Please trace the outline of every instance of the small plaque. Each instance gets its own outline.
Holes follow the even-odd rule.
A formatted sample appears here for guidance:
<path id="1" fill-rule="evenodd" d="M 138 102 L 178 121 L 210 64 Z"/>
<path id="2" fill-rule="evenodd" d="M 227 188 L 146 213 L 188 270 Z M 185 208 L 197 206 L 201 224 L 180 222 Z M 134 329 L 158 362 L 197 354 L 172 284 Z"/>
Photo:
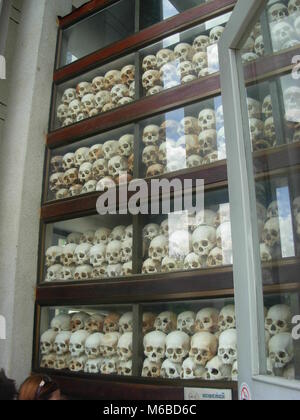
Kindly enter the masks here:
<path id="1" fill-rule="evenodd" d="M 232 391 L 230 390 L 226 390 L 222 389 L 222 390 L 215 389 L 193 388 L 185 388 L 184 393 L 185 397 L 185 401 L 232 401 Z"/>

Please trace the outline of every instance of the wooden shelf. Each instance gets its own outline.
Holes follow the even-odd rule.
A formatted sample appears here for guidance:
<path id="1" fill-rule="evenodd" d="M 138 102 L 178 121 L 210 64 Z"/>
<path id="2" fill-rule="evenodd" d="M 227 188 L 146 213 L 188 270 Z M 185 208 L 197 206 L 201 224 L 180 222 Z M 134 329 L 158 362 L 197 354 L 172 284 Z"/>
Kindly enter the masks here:
<path id="1" fill-rule="evenodd" d="M 98 376 L 100 377 L 81 374 L 74 374 L 58 373 L 44 369 L 35 371 L 34 373 L 41 373 L 51 375 L 51 378 L 58 383 L 64 395 L 75 398 L 75 397 L 102 400 L 120 400 L 165 401 L 184 401 L 184 387 L 188 387 L 231 390 L 234 400 L 237 400 L 238 392 L 238 384 L 234 382 L 214 381 L 178 381 L 155 379 L 150 380 L 143 378 L 132 378 L 128 377 L 124 378 L 117 376 L 108 377 Z"/>
<path id="2" fill-rule="evenodd" d="M 108 61 L 112 61 L 124 55 L 145 47 L 167 37 L 200 24 L 212 18 L 231 11 L 234 7 L 237 0 L 215 0 L 187 10 L 173 17 L 158 23 L 111 45 L 93 53 L 69 65 L 55 71 L 54 76 L 54 83 L 59 84 L 63 82 L 104 64 Z M 60 25 L 61 29 L 67 27 L 90 14 L 91 12 L 100 10 L 111 1 L 100 0 L 89 3 L 95 3 L 86 8 L 79 9 L 72 15 L 60 20 Z"/>
<path id="3" fill-rule="evenodd" d="M 42 306 L 46 306 L 54 302 L 58 305 L 77 304 L 86 305 L 96 304 L 104 304 L 126 302 L 135 303 L 171 300 L 185 300 L 190 299 L 231 297 L 234 295 L 233 286 L 233 275 L 231 266 L 219 269 L 208 269 L 196 271 L 160 274 L 153 276 L 136 275 L 130 278 L 118 279 L 116 280 L 112 279 L 100 281 L 82 282 L 77 284 L 71 283 L 63 283 L 43 284 L 38 287 L 36 293 L 37 303 Z"/>

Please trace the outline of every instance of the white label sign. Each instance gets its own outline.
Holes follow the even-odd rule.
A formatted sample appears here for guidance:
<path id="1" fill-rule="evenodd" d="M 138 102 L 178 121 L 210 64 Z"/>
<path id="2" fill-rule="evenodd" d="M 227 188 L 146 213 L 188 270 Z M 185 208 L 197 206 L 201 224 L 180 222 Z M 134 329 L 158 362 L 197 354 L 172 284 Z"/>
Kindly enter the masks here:
<path id="1" fill-rule="evenodd" d="M 205 389 L 196 388 L 185 388 L 184 393 L 185 397 L 185 401 L 232 401 L 232 391 L 230 390 Z"/>

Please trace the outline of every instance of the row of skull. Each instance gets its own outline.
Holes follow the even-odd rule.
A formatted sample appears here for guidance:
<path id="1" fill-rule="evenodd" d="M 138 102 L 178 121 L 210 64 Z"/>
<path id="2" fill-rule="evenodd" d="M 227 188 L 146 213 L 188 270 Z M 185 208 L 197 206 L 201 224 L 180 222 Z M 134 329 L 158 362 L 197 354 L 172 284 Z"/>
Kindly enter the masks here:
<path id="1" fill-rule="evenodd" d="M 105 76 L 96 76 L 91 83 L 85 81 L 78 84 L 76 88 L 69 88 L 63 93 L 61 102 L 57 109 L 57 118 L 63 127 L 96 115 L 102 112 L 106 112 L 117 107 L 133 102 L 135 95 L 135 65 L 127 65 L 121 71 L 117 70 L 112 70 L 106 73 Z"/>
<path id="2" fill-rule="evenodd" d="M 158 51 L 156 55 L 153 54 L 145 56 L 142 63 L 143 74 L 142 79 L 143 86 L 149 95 L 157 94 L 163 90 L 177 86 L 183 83 L 188 83 L 201 77 L 204 77 L 219 70 L 218 49 L 217 45 L 224 31 L 224 27 L 220 26 L 215 26 L 210 32 L 208 36 L 203 34 L 195 38 L 192 44 L 185 42 L 177 44 L 174 49 L 168 48 L 164 48 Z"/>
<path id="3" fill-rule="evenodd" d="M 112 183 L 114 178 L 120 184 L 120 175 L 127 173 L 130 178 L 133 168 L 133 135 L 127 134 L 118 139 L 120 141 L 112 140 L 108 141 L 103 144 L 97 144 L 89 148 L 86 147 L 80 148 L 73 153 L 68 153 L 63 156 L 56 156 L 51 159 L 51 169 L 54 173 L 50 176 L 49 183 L 50 191 L 56 194 L 56 199 L 66 198 L 96 191 L 103 191 L 102 179 L 109 175 L 111 175 Z"/>

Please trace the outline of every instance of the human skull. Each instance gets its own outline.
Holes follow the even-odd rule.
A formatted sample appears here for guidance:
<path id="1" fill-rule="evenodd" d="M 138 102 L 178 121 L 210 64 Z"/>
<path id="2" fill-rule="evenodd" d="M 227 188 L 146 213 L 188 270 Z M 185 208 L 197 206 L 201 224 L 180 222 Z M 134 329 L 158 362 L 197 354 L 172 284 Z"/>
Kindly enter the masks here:
<path id="1" fill-rule="evenodd" d="M 181 43 L 177 45 L 174 50 L 176 60 L 180 61 L 178 62 L 191 61 L 193 57 L 195 52 L 193 48 L 190 44 L 186 43 Z"/>
<path id="2" fill-rule="evenodd" d="M 135 81 L 135 66 L 133 65 L 126 65 L 121 71 L 121 75 L 122 83 L 129 86 L 130 84 L 131 83 Z"/>
<path id="3" fill-rule="evenodd" d="M 200 71 L 208 68 L 208 57 L 207 52 L 198 52 L 194 55 L 193 60 L 193 65 L 196 71 L 198 75 Z"/>
<path id="4" fill-rule="evenodd" d="M 265 119 L 272 117 L 273 113 L 273 111 L 271 95 L 269 95 L 265 97 L 262 108 L 262 111 L 264 115 Z"/>
<path id="5" fill-rule="evenodd" d="M 69 106 L 69 110 L 68 115 L 75 120 L 76 120 L 77 116 L 82 112 L 83 112 L 83 105 L 81 101 L 77 99 L 76 99 L 72 101 Z"/>
<path id="6" fill-rule="evenodd" d="M 272 254 L 270 249 L 267 245 L 263 243 L 264 244 L 260 244 L 260 249 L 261 261 L 264 262 L 268 262 L 272 261 Z"/>
<path id="7" fill-rule="evenodd" d="M 143 132 L 143 141 L 146 146 L 155 145 L 157 145 L 159 142 L 159 133 L 160 129 L 158 126 L 154 125 L 148 125 L 150 126 L 146 126 Z"/>
<path id="8" fill-rule="evenodd" d="M 61 355 L 57 355 L 55 362 L 55 366 L 54 369 L 57 370 L 63 370 L 68 369 L 69 364 L 71 359 L 71 357 L 70 353 L 66 353 L 68 354 Z"/>
<path id="9" fill-rule="evenodd" d="M 133 313 L 131 312 L 127 312 L 120 318 L 119 323 L 120 332 L 123 334 L 134 331 L 133 330 Z"/>
<path id="10" fill-rule="evenodd" d="M 154 325 L 156 317 L 155 313 L 147 312 L 145 313 L 143 313 L 143 335 L 145 335 L 150 332 L 154 330 Z"/>
<path id="11" fill-rule="evenodd" d="M 69 347 L 72 357 L 79 357 L 84 354 L 85 354 L 85 344 L 87 340 L 90 335 L 87 331 L 81 330 L 75 332 L 71 335 Z"/>
<path id="12" fill-rule="evenodd" d="M 224 365 L 231 365 L 232 367 L 233 363 L 237 360 L 237 331 L 234 329 L 230 329 L 225 331 L 220 335 L 219 342 L 219 346 L 218 355 L 219 357 L 222 361 Z"/>
<path id="13" fill-rule="evenodd" d="M 216 235 L 217 235 L 217 244 L 218 248 L 223 250 L 225 252 L 230 251 L 228 252 L 232 252 L 232 243 L 231 226 L 231 222 L 226 222 L 224 223 L 223 223 L 218 227 Z"/>
<path id="14" fill-rule="evenodd" d="M 186 117 L 181 120 L 179 128 L 178 133 L 180 136 L 191 135 L 199 135 L 199 130 L 198 121 L 196 118 L 192 117 Z"/>
<path id="15" fill-rule="evenodd" d="M 250 132 L 251 138 L 253 142 L 258 141 L 264 138 L 264 122 L 256 118 L 250 118 L 249 121 Z"/>
<path id="16" fill-rule="evenodd" d="M 87 82 L 82 82 L 78 84 L 76 88 L 77 97 L 82 100 L 85 95 L 93 93 L 92 92 L 92 84 Z"/>
<path id="17" fill-rule="evenodd" d="M 294 14 L 300 14 L 300 1 L 298 0 L 290 0 L 288 4 L 288 12 L 290 16 Z"/>
<path id="18" fill-rule="evenodd" d="M 62 252 L 60 260 L 62 265 L 63 265 L 66 267 L 71 267 L 74 263 L 74 256 L 77 246 L 76 244 L 68 244 L 62 248 Z"/>
<path id="19" fill-rule="evenodd" d="M 133 240 L 131 238 L 127 238 L 122 244 L 121 249 L 121 261 L 122 263 L 126 263 L 132 261 L 133 244 Z"/>
<path id="20" fill-rule="evenodd" d="M 69 114 L 69 109 L 68 105 L 62 104 L 60 104 L 57 109 L 57 116 L 58 120 L 62 123 L 66 120 Z"/>
<path id="21" fill-rule="evenodd" d="M 280 333 L 290 332 L 292 319 L 292 315 L 290 307 L 286 305 L 274 305 L 268 312 L 265 323 L 265 328 L 269 333 L 272 337 Z"/>
<path id="22" fill-rule="evenodd" d="M 62 103 L 66 105 L 68 105 L 73 101 L 76 99 L 76 89 L 70 88 L 64 91 L 62 98 Z"/>
<path id="23" fill-rule="evenodd" d="M 76 184 L 72 186 L 71 186 L 69 190 L 70 196 L 72 197 L 76 197 L 80 195 L 81 195 L 82 189 L 82 185 L 80 184 Z"/>
<path id="24" fill-rule="evenodd" d="M 187 167 L 190 169 L 194 168 L 199 167 L 201 166 L 203 162 L 202 157 L 201 157 L 197 155 L 191 155 L 187 160 Z"/>
<path id="25" fill-rule="evenodd" d="M 92 90 L 95 95 L 100 91 L 103 90 L 105 90 L 105 78 L 101 76 L 98 76 L 94 78 L 92 82 Z"/>
<path id="26" fill-rule="evenodd" d="M 161 377 L 163 378 L 174 379 L 178 379 L 181 377 L 182 371 L 182 365 L 179 363 L 175 363 L 167 359 L 167 360 L 164 361 L 161 368 Z"/>
<path id="27" fill-rule="evenodd" d="M 277 50 L 282 48 L 284 44 L 291 40 L 295 38 L 295 32 L 293 26 L 287 22 L 283 20 L 279 21 L 272 27 L 271 34 L 273 40 L 275 45 L 275 47 Z"/>
<path id="28" fill-rule="evenodd" d="M 121 156 L 116 156 L 109 160 L 108 165 L 108 172 L 110 176 L 115 177 L 119 176 L 122 173 L 127 172 L 128 168 L 128 162 L 126 158 Z"/>
<path id="29" fill-rule="evenodd" d="M 166 334 L 168 334 L 172 332 L 172 331 L 176 331 L 177 325 L 177 317 L 175 313 L 168 311 L 167 312 L 163 312 L 159 314 L 155 321 L 154 328 L 155 326 L 156 331 L 160 331 Z"/>
<path id="30" fill-rule="evenodd" d="M 217 356 L 211 360 L 207 363 L 206 367 L 206 371 L 204 375 L 203 374 L 203 378 L 209 381 L 211 381 L 230 380 L 231 378 L 232 367 L 228 365 L 223 364 L 222 360 Z"/>
<path id="31" fill-rule="evenodd" d="M 155 363 L 161 363 L 161 361 L 165 358 L 166 348 L 166 341 L 167 335 L 160 331 L 154 331 L 147 334 L 144 338 L 144 351 L 145 355 L 149 360 L 150 362 Z"/>
<path id="32" fill-rule="evenodd" d="M 207 265 L 209 268 L 213 268 L 218 267 L 225 265 L 225 257 L 223 249 L 216 247 L 210 253 L 207 260 Z M 232 263 L 228 261 L 229 266 Z"/>
<path id="33" fill-rule="evenodd" d="M 94 245 L 90 250 L 90 255 L 89 253 L 90 259 L 90 263 L 94 268 L 99 267 L 101 267 L 106 261 L 106 254 L 107 246 L 103 243 L 99 243 L 101 244 Z"/>
<path id="34" fill-rule="evenodd" d="M 131 332 L 125 332 L 120 338 L 118 342 L 117 349 L 118 355 L 120 359 L 120 361 L 125 362 L 126 362 L 132 359 L 133 353 L 132 347 L 133 345 L 133 333 Z"/>
<path id="35" fill-rule="evenodd" d="M 72 317 L 71 324 L 71 330 L 73 333 L 77 331 L 82 330 L 84 329 L 86 320 L 90 317 L 89 316 L 87 313 L 81 312 L 77 312 L 79 313 L 75 313 Z"/>
<path id="36" fill-rule="evenodd" d="M 149 258 L 143 264 L 142 270 L 142 274 L 156 274 L 160 272 L 161 272 L 161 267 L 160 262 L 152 260 L 153 259 Z"/>
<path id="37" fill-rule="evenodd" d="M 51 171 L 54 172 L 60 172 L 62 170 L 63 166 L 63 156 L 54 156 L 53 158 L 52 156 L 50 163 L 51 167 Z"/>
<path id="38" fill-rule="evenodd" d="M 156 362 L 151 362 L 150 359 L 146 358 L 144 362 L 142 372 L 142 377 L 154 378 L 158 378 L 160 377 L 161 369 L 161 362 L 155 363 Z"/>
<path id="39" fill-rule="evenodd" d="M 208 257 L 208 256 L 210 252 L 216 245 L 216 231 L 214 227 L 208 226 L 199 226 L 194 232 L 192 236 L 192 240 L 193 250 L 195 253 L 201 257 Z"/>
<path id="40" fill-rule="evenodd" d="M 59 246 L 52 246 L 54 247 L 50 247 L 46 252 L 46 265 L 47 267 L 51 267 L 53 265 L 60 262 L 61 256 L 62 256 L 63 248 Z"/>
<path id="41" fill-rule="evenodd" d="M 208 130 L 216 130 L 216 114 L 214 110 L 210 109 L 205 109 L 199 113 L 198 122 L 200 130 L 200 132 L 204 132 Z"/>
<path id="42" fill-rule="evenodd" d="M 191 336 L 195 333 L 195 327 L 196 315 L 195 313 L 191 311 L 187 311 L 180 314 L 179 314 L 177 322 L 177 329 Z"/>
<path id="43" fill-rule="evenodd" d="M 118 375 L 123 376 L 132 376 L 132 370 L 133 364 L 132 360 L 128 360 L 130 361 L 120 361 L 118 365 Z"/>
<path id="44" fill-rule="evenodd" d="M 185 332 L 179 331 L 174 331 L 167 336 L 166 341 L 166 357 L 171 361 L 175 363 L 182 363 L 188 354 L 190 350 L 190 338 Z"/>
<path id="45" fill-rule="evenodd" d="M 164 65 L 173 61 L 175 61 L 175 55 L 173 51 L 169 49 L 163 49 L 159 51 L 156 56 L 157 62 L 158 67 L 160 68 Z"/>
<path id="46" fill-rule="evenodd" d="M 104 359 L 100 357 L 100 358 L 93 359 L 87 360 L 86 365 L 85 363 L 84 371 L 85 373 L 94 374 L 99 374 L 100 372 L 101 366 L 103 363 Z"/>
<path id="47" fill-rule="evenodd" d="M 194 64 L 190 61 L 184 61 L 179 64 L 177 68 L 177 73 L 178 79 L 179 77 L 181 81 L 186 77 L 192 75 L 192 76 L 195 75 L 195 68 Z M 196 53 L 199 54 L 203 54 L 201 53 Z"/>
<path id="48" fill-rule="evenodd" d="M 121 156 L 129 158 L 128 157 L 132 154 L 133 150 L 134 136 L 130 134 L 126 134 L 119 139 L 119 148 Z"/>
<path id="49" fill-rule="evenodd" d="M 103 109 L 106 105 L 111 103 L 112 99 L 110 92 L 105 90 L 101 91 L 97 93 L 96 92 L 95 98 L 96 108 L 100 111 L 102 110 L 104 113 Z"/>
<path id="50" fill-rule="evenodd" d="M 74 274 L 74 279 L 78 281 L 83 280 L 87 280 L 91 279 L 92 275 L 92 267 L 89 265 L 82 265 L 77 267 L 76 268 Z"/>
<path id="51" fill-rule="evenodd" d="M 277 218 L 270 218 L 266 223 L 264 227 L 263 234 L 263 240 L 266 245 L 271 248 L 275 247 L 275 246 L 280 244 L 281 240 L 280 235 L 280 230 L 279 219 Z"/>
<path id="52" fill-rule="evenodd" d="M 289 333 L 280 333 L 271 338 L 269 345 L 269 349 L 270 359 L 273 366 L 277 369 L 283 368 L 289 364 L 294 358 L 294 345 L 292 337 Z"/>
<path id="53" fill-rule="evenodd" d="M 117 84 L 112 88 L 111 93 L 112 100 L 114 104 L 118 104 L 119 101 L 125 97 L 129 97 L 129 90 L 127 86 L 123 84 Z"/>
<path id="54" fill-rule="evenodd" d="M 288 9 L 284 4 L 280 2 L 281 3 L 277 3 L 270 7 L 268 11 L 269 22 L 276 22 L 285 19 L 288 15 Z"/>
<path id="55" fill-rule="evenodd" d="M 71 323 L 71 319 L 70 315 L 63 314 L 56 316 L 51 322 L 51 329 L 56 332 L 58 333 L 68 331 L 70 330 Z"/>
<path id="56" fill-rule="evenodd" d="M 233 305 L 230 305 L 226 306 L 221 310 L 218 322 L 220 332 L 223 332 L 229 329 L 235 329 L 236 327 L 236 323 L 235 306 Z"/>
<path id="57" fill-rule="evenodd" d="M 147 93 L 147 96 L 150 96 L 155 95 L 163 91 L 165 89 L 161 86 L 154 86 L 154 87 L 149 89 Z"/>
<path id="58" fill-rule="evenodd" d="M 73 168 L 66 171 L 63 178 L 64 185 L 68 188 L 69 188 L 72 186 L 77 184 L 78 182 L 78 170 L 75 168 Z M 59 191 L 62 192 L 62 190 Z"/>
<path id="59" fill-rule="evenodd" d="M 147 55 L 143 60 L 142 67 L 144 72 L 151 70 L 157 70 L 157 60 L 155 55 Z"/>
<path id="60" fill-rule="evenodd" d="M 93 178 L 94 178 L 98 181 L 102 178 L 108 175 L 108 161 L 105 159 L 98 159 L 93 165 L 92 170 Z"/>
<path id="61" fill-rule="evenodd" d="M 119 359 L 117 356 L 114 356 L 114 357 L 106 359 L 104 359 L 100 369 L 102 375 L 111 375 L 116 374 L 118 373 Z"/>
<path id="62" fill-rule="evenodd" d="M 178 155 L 177 156 L 177 160 L 180 161 L 180 149 L 178 151 L 178 148 L 186 149 L 184 150 L 187 152 L 182 154 L 183 158 L 187 157 L 186 156 L 186 155 L 190 156 L 194 154 L 199 154 L 200 148 L 200 142 L 198 136 L 196 135 L 188 134 L 190 135 L 185 135 L 179 138 L 178 142 L 177 143 L 177 148 L 174 149 L 174 154 Z M 171 158 L 169 163 L 168 161 L 168 165 L 171 166 L 174 162 Z"/>
<path id="63" fill-rule="evenodd" d="M 262 106 L 260 102 L 252 98 L 248 97 L 247 99 L 248 111 L 249 118 L 254 118 L 259 119 L 261 118 L 262 110 Z"/>
<path id="64" fill-rule="evenodd" d="M 274 118 L 272 116 L 265 121 L 264 132 L 266 138 L 269 142 L 270 144 L 274 145 L 276 141 L 276 134 Z"/>
<path id="65" fill-rule="evenodd" d="M 210 36 L 210 44 L 213 44 L 218 43 L 225 29 L 224 27 L 220 26 L 216 26 L 216 27 L 212 29 L 209 36 Z"/>
<path id="66" fill-rule="evenodd" d="M 89 148 L 86 148 L 85 147 L 78 149 L 75 153 L 75 166 L 78 168 L 85 163 L 88 162 L 89 154 Z"/>
<path id="67" fill-rule="evenodd" d="M 116 227 L 112 230 L 110 237 L 110 240 L 117 241 L 122 241 L 124 239 L 126 232 L 126 226 L 121 225 Z"/>
<path id="68" fill-rule="evenodd" d="M 79 245 L 80 244 L 81 234 L 79 233 L 72 233 L 68 235 L 67 240 L 67 244 L 75 244 Z"/>
<path id="69" fill-rule="evenodd" d="M 56 337 L 54 346 L 56 354 L 61 356 L 69 353 L 69 346 L 70 340 L 72 333 L 69 331 L 62 331 L 64 332 L 60 332 Z"/>
<path id="70" fill-rule="evenodd" d="M 44 369 L 53 369 L 55 368 L 56 358 L 57 358 L 56 354 L 52 353 L 51 354 L 45 355 L 42 358 L 41 362 L 40 367 Z"/>
<path id="71" fill-rule="evenodd" d="M 96 332 L 98 333 L 94 333 L 88 337 L 85 343 L 85 352 L 86 356 L 90 359 L 96 359 L 101 356 L 102 356 L 101 350 L 101 346 L 103 342 L 104 334 L 100 333 Z"/>
<path id="72" fill-rule="evenodd" d="M 62 278 L 63 266 L 59 264 L 56 264 L 48 268 L 45 281 L 48 282 L 55 282 L 61 280 L 62 280 Z"/>
<path id="73" fill-rule="evenodd" d="M 87 194 L 92 193 L 96 191 L 97 183 L 97 181 L 95 180 L 91 180 L 84 184 L 84 185 L 82 189 L 82 194 Z"/>
<path id="74" fill-rule="evenodd" d="M 77 265 L 84 265 L 89 263 L 90 261 L 90 251 L 92 247 L 91 244 L 87 243 L 81 243 L 81 244 L 77 246 L 74 255 L 74 261 L 75 261 Z"/>
<path id="75" fill-rule="evenodd" d="M 205 367 L 207 363 L 217 355 L 218 341 L 216 337 L 210 333 L 205 332 L 195 334 L 192 338 L 191 345 L 190 356 L 195 362 L 198 365 Z"/>
<path id="76" fill-rule="evenodd" d="M 166 237 L 161 235 L 159 237 L 158 235 L 155 239 L 154 238 L 150 244 L 149 251 L 149 256 L 152 260 L 160 263 L 163 259 L 168 253 L 168 241 Z"/>
<path id="77" fill-rule="evenodd" d="M 83 372 L 85 368 L 85 366 L 87 362 L 87 357 L 84 355 L 83 355 L 79 357 L 72 357 L 70 361 L 69 362 L 69 370 L 72 372 L 78 373 L 79 372 Z"/>
<path id="78" fill-rule="evenodd" d="M 51 329 L 42 334 L 40 342 L 40 350 L 42 355 L 48 355 L 55 350 L 55 341 L 57 334 L 57 332 L 56 332 Z"/>
<path id="79" fill-rule="evenodd" d="M 60 173 L 55 173 L 52 175 L 51 176 L 49 180 L 49 185 L 50 191 L 54 193 L 59 191 L 60 189 L 64 187 L 64 183 L 63 179 L 64 177 L 64 173 L 62 173 L 58 172 Z"/>
<path id="80" fill-rule="evenodd" d="M 143 237 L 150 243 L 155 237 L 159 236 L 160 232 L 160 226 L 157 224 L 152 223 L 145 226 L 143 230 Z"/>
<path id="81" fill-rule="evenodd" d="M 109 265 L 105 263 L 100 267 L 94 268 L 92 272 L 92 279 L 103 279 L 108 277 L 107 270 L 108 266 Z"/>
<path id="82" fill-rule="evenodd" d="M 261 35 L 256 38 L 254 48 L 256 54 L 260 57 L 264 56 L 265 50 L 264 40 L 262 35 Z"/>
<path id="83" fill-rule="evenodd" d="M 117 70 L 111 70 L 105 74 L 105 86 L 106 90 L 110 90 L 116 85 L 122 83 L 121 72 Z"/>
<path id="84" fill-rule="evenodd" d="M 196 331 L 199 332 L 208 332 L 213 334 L 217 332 L 219 328 L 218 325 L 219 316 L 219 312 L 217 309 L 213 308 L 206 308 L 199 311 L 196 317 Z"/>
<path id="85" fill-rule="evenodd" d="M 201 35 L 194 39 L 193 46 L 194 51 L 199 52 L 206 52 L 208 47 L 210 43 L 210 39 L 208 36 L 204 35 Z"/>
<path id="86" fill-rule="evenodd" d="M 114 331 L 115 332 L 109 332 L 105 334 L 102 338 L 102 342 L 100 350 L 101 354 L 105 357 L 111 357 L 117 355 L 118 350 L 117 346 L 121 336 L 118 332 Z"/>
<path id="87" fill-rule="evenodd" d="M 119 315 L 116 313 L 111 313 L 105 318 L 103 331 L 107 334 L 107 333 L 118 332 L 119 330 L 119 325 L 120 315 Z"/>
<path id="88" fill-rule="evenodd" d="M 116 241 L 114 240 L 108 244 L 106 251 L 106 260 L 109 264 L 113 265 L 114 264 L 118 264 L 121 262 L 122 258 L 121 252 L 122 248 L 122 244 L 120 241 Z"/>
<path id="89" fill-rule="evenodd" d="M 114 157 L 119 155 L 119 142 L 114 140 L 112 140 L 104 143 L 103 147 L 103 151 L 105 156 L 105 159 L 108 161 Z"/>
<path id="90" fill-rule="evenodd" d="M 198 366 L 195 362 L 193 358 L 189 357 L 183 363 L 182 368 L 181 379 L 189 380 L 194 379 L 198 379 L 202 378 L 205 372 L 205 371 L 204 367 Z"/>
<path id="91" fill-rule="evenodd" d="M 194 253 L 190 253 L 185 259 L 184 264 L 184 269 L 188 271 L 202 268 L 202 265 L 200 256 L 193 252 Z"/>
<path id="92" fill-rule="evenodd" d="M 94 333 L 102 332 L 103 330 L 104 318 L 102 315 L 98 314 L 94 314 L 88 318 L 85 322 L 85 326 L 84 329 L 91 334 Z"/>
<path id="93" fill-rule="evenodd" d="M 142 82 L 143 86 L 147 91 L 156 86 L 161 86 L 160 73 L 158 70 L 149 70 L 145 72 L 142 77 Z"/>
<path id="94" fill-rule="evenodd" d="M 167 273 L 181 270 L 183 268 L 182 261 L 172 257 L 166 256 L 162 261 L 161 267 L 161 271 L 164 273 Z"/>

